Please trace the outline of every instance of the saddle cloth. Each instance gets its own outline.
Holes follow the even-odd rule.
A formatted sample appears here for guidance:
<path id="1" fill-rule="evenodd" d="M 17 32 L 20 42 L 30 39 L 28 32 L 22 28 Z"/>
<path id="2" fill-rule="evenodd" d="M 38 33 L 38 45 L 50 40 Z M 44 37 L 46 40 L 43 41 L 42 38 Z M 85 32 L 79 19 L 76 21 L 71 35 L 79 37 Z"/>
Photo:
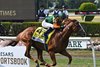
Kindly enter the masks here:
<path id="1" fill-rule="evenodd" d="M 42 27 L 38 27 L 33 34 L 32 39 L 35 41 L 42 42 L 40 43 L 45 43 L 45 40 L 44 33 L 48 30 Z M 53 30 L 50 34 L 49 32 L 48 38 L 46 42 L 47 45 L 49 41 L 51 36 L 54 32 Z"/>

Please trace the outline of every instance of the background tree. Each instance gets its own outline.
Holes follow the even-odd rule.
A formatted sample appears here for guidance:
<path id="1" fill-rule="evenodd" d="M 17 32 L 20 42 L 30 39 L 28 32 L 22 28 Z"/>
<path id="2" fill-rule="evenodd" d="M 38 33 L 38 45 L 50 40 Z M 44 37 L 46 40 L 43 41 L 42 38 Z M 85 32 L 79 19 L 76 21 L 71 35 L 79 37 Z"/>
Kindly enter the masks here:
<path id="1" fill-rule="evenodd" d="M 92 2 L 93 4 L 94 0 L 64 0 L 65 4 L 67 4 L 70 9 L 78 9 L 80 5 L 84 2 Z"/>
<path id="2" fill-rule="evenodd" d="M 97 9 L 97 7 L 94 3 L 88 2 L 84 3 L 82 3 L 79 8 L 79 11 L 96 11 Z M 95 16 L 89 16 L 85 15 L 87 16 L 82 16 L 82 20 L 83 19 L 86 21 L 92 21 L 94 17 Z"/>
<path id="3" fill-rule="evenodd" d="M 96 0 L 48 0 L 49 5 L 52 6 L 52 2 L 56 2 L 56 4 L 60 6 L 64 5 L 64 4 L 68 6 L 69 9 L 78 9 L 82 3 L 87 2 L 95 3 L 93 2 Z M 98 2 L 98 8 L 100 8 L 100 0 L 98 0 L 99 4 Z"/>

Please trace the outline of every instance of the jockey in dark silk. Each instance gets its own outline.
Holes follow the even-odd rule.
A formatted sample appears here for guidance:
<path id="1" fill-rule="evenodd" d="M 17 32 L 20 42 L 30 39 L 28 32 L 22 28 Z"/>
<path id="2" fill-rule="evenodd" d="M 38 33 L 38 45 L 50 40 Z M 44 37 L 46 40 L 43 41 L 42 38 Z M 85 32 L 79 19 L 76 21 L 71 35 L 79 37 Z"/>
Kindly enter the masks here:
<path id="1" fill-rule="evenodd" d="M 62 22 L 60 21 L 59 21 L 56 23 L 55 24 L 56 20 L 54 19 L 58 19 L 57 18 L 62 16 L 61 12 L 59 12 L 59 13 L 55 15 L 54 12 L 51 11 L 48 16 L 49 17 L 46 17 L 44 21 L 43 20 L 42 25 L 43 27 L 49 29 L 44 33 L 45 39 L 45 48 L 47 52 L 48 50 L 48 46 L 46 42 L 48 38 L 48 34 L 54 30 L 56 28 L 60 28 L 60 25 L 58 25 Z"/>

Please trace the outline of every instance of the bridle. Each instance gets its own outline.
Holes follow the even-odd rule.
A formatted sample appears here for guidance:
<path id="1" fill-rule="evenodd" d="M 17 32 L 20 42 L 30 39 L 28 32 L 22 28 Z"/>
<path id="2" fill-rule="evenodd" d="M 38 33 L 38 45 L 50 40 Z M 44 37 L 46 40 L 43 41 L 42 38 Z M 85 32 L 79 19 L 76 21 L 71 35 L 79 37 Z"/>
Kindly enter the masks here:
<path id="1" fill-rule="evenodd" d="M 76 21 L 78 20 L 72 19 L 74 20 L 68 19 L 68 20 L 64 21 L 66 20 L 63 21 L 64 25 L 64 27 L 68 27 L 66 28 L 70 29 L 69 25 L 72 23 L 72 26 L 71 27 L 77 29 L 73 31 L 77 32 L 75 31 L 77 30 L 78 31 L 82 31 L 86 37 L 86 33 L 84 29 L 80 23 L 81 22 Z M 76 28 L 76 27 L 77 27 L 78 28 Z"/>

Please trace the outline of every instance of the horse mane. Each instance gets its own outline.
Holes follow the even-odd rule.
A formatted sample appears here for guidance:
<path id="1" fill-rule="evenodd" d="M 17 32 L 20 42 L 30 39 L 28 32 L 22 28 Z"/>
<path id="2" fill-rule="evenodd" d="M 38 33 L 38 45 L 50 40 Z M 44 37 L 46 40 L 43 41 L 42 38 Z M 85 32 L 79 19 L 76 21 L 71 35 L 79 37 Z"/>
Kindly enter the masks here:
<path id="1" fill-rule="evenodd" d="M 62 23 L 65 24 L 63 23 L 72 22 L 78 21 L 76 19 L 72 19 L 68 18 L 69 19 L 65 18 Z"/>

